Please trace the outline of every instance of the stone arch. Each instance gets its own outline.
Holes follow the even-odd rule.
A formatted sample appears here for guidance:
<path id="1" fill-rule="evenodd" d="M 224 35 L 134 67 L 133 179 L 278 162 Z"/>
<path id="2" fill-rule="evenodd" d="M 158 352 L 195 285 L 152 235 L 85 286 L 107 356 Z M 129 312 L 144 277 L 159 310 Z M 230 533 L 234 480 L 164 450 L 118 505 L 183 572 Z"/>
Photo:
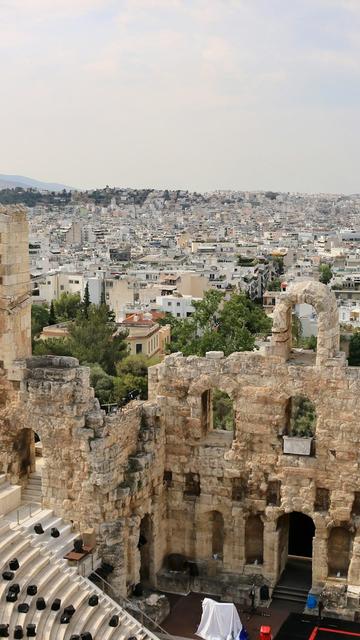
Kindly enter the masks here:
<path id="1" fill-rule="evenodd" d="M 225 524 L 229 519 L 221 505 L 216 504 L 212 510 L 202 508 L 197 511 L 195 518 L 196 554 L 197 559 L 207 560 L 216 555 L 218 559 L 223 559 L 225 552 L 225 541 L 226 533 Z"/>
<path id="2" fill-rule="evenodd" d="M 273 318 L 272 338 L 271 342 L 276 354 L 286 359 L 290 356 L 292 344 L 291 319 L 293 306 L 297 304 L 306 303 L 314 307 L 317 314 L 318 326 L 316 364 L 321 366 L 326 360 L 336 357 L 339 351 L 340 334 L 337 304 L 334 293 L 324 284 L 314 281 L 300 282 L 292 284 L 286 292 L 281 294 L 274 311 Z"/>
<path id="3" fill-rule="evenodd" d="M 336 576 L 344 578 L 347 578 L 351 557 L 351 551 L 353 536 L 349 529 L 343 526 L 334 526 L 329 533 L 327 549 L 328 553 L 328 576 Z"/>

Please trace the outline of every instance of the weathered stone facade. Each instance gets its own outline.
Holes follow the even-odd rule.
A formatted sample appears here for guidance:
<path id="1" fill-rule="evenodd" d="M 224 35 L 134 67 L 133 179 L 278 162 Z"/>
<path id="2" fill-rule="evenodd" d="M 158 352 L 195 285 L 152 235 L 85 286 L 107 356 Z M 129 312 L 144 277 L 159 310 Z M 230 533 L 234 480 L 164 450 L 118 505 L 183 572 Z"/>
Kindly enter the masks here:
<path id="1" fill-rule="evenodd" d="M 335 299 L 327 287 L 315 282 L 298 284 L 281 297 L 275 313 L 272 339 L 256 352 L 235 353 L 226 358 L 216 351 L 202 358 L 173 354 L 149 371 L 149 402 L 131 404 L 113 416 L 104 416 L 89 384 L 89 370 L 70 358 L 33 358 L 15 348 L 12 360 L 7 354 L 1 378 L 0 433 L 1 471 L 8 473 L 13 482 L 24 481 L 33 464 L 31 442 L 27 435 L 33 429 L 42 439 L 45 462 L 43 474 L 43 503 L 83 529 L 94 528 L 104 559 L 116 567 L 111 580 L 122 595 L 140 580 L 168 589 L 195 590 L 240 599 L 252 582 L 275 585 L 285 565 L 288 556 L 289 514 L 296 512 L 310 517 L 316 527 L 311 551 L 313 587 L 324 587 L 336 603 L 357 609 L 359 596 L 347 595 L 347 586 L 360 587 L 360 483 L 359 462 L 360 368 L 349 368 L 339 348 L 339 331 Z M 316 428 L 311 455 L 284 455 L 282 438 L 288 431 L 289 399 L 300 395 L 312 400 L 316 409 Z M 291 306 L 297 302 L 312 303 L 318 315 L 318 350 L 316 354 L 291 349 Z M 235 432 L 213 430 L 209 398 L 214 388 L 227 392 L 233 401 L 235 412 Z M 168 572 L 165 561 L 169 554 L 180 554 L 196 565 L 196 571 Z M 19 314 L 30 323 L 29 306 L 19 306 Z M 14 341 L 19 330 L 25 336 L 22 317 L 22 328 L 14 319 Z"/>

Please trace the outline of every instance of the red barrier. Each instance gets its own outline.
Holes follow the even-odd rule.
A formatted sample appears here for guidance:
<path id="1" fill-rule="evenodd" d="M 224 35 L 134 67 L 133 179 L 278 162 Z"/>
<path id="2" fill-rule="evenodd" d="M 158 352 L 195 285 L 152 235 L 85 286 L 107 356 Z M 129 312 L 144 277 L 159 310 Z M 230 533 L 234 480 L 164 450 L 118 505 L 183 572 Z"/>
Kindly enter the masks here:
<path id="1" fill-rule="evenodd" d="M 266 626 L 262 625 L 260 629 L 260 633 L 259 640 L 272 640 L 271 628 L 270 626 Z"/>

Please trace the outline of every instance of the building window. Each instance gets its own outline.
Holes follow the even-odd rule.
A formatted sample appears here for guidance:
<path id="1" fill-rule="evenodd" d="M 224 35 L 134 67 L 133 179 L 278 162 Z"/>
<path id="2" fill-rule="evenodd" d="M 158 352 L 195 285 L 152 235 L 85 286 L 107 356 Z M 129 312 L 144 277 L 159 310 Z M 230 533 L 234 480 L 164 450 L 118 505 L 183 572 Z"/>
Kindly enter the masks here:
<path id="1" fill-rule="evenodd" d="M 180 302 L 178 302 L 176 303 L 177 307 L 180 307 Z"/>
<path id="2" fill-rule="evenodd" d="M 171 307 L 172 304 L 171 301 L 168 301 L 167 304 L 168 307 Z"/>
<path id="3" fill-rule="evenodd" d="M 280 506 L 280 497 L 281 485 L 280 481 L 274 480 L 276 481 L 269 481 L 268 484 L 266 498 L 267 505 L 272 506 Z"/>
<path id="4" fill-rule="evenodd" d="M 136 343 L 136 354 L 142 353 L 143 349 L 142 350 L 143 345 L 140 343 Z"/>
<path id="5" fill-rule="evenodd" d="M 352 508 L 352 515 L 357 516 L 359 516 L 360 514 L 360 492 L 357 492 L 357 490 L 354 494 L 354 498 Z"/>
<path id="6" fill-rule="evenodd" d="M 199 474 L 195 473 L 186 473 L 185 476 L 185 483 L 184 496 L 200 496 L 200 478 Z"/>
<path id="7" fill-rule="evenodd" d="M 177 315 L 177 317 L 181 317 L 181 313 L 179 312 L 175 315 Z"/>
<path id="8" fill-rule="evenodd" d="M 314 510 L 318 512 L 326 512 L 329 510 L 330 504 L 330 493 L 328 489 L 322 488 L 316 488 L 316 492 L 314 506 Z"/>
<path id="9" fill-rule="evenodd" d="M 172 471 L 168 470 L 164 470 L 163 479 L 163 483 L 166 488 L 170 488 L 172 485 Z"/>
<path id="10" fill-rule="evenodd" d="M 238 502 L 242 501 L 245 497 L 246 493 L 246 483 L 244 479 L 242 478 L 232 478 L 232 500 Z"/>

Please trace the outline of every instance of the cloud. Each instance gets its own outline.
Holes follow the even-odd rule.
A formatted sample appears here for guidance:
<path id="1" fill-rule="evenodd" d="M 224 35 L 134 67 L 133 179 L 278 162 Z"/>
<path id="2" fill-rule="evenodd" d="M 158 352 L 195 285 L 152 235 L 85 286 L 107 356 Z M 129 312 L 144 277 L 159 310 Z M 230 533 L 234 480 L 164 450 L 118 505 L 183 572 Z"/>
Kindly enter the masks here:
<path id="1" fill-rule="evenodd" d="M 296 172 L 302 185 L 315 185 L 316 165 L 307 159 L 310 154 L 319 159 L 319 149 L 327 149 L 326 136 L 337 128 L 334 143 L 344 166 L 335 161 L 340 183 L 348 185 L 357 165 L 356 134 L 349 136 L 350 123 L 357 127 L 355 115 L 360 105 L 359 29 L 360 0 L 128 0 L 0 0 L 0 71 L 13 100 L 0 102 L 0 116 L 7 126 L 2 137 L 2 150 L 10 165 L 6 173 L 29 173 L 74 184 L 108 182 L 183 184 L 195 183 L 197 175 L 204 189 L 236 182 L 236 175 L 243 175 L 243 186 L 278 186 L 280 166 L 291 189 L 297 178 L 292 178 L 285 159 L 296 157 L 295 148 L 302 149 L 302 160 Z M 322 188 L 325 182 L 326 166 L 334 176 L 334 151 L 330 168 L 324 160 L 321 177 Z M 348 161 L 339 147 L 342 133 L 348 142 Z"/>

